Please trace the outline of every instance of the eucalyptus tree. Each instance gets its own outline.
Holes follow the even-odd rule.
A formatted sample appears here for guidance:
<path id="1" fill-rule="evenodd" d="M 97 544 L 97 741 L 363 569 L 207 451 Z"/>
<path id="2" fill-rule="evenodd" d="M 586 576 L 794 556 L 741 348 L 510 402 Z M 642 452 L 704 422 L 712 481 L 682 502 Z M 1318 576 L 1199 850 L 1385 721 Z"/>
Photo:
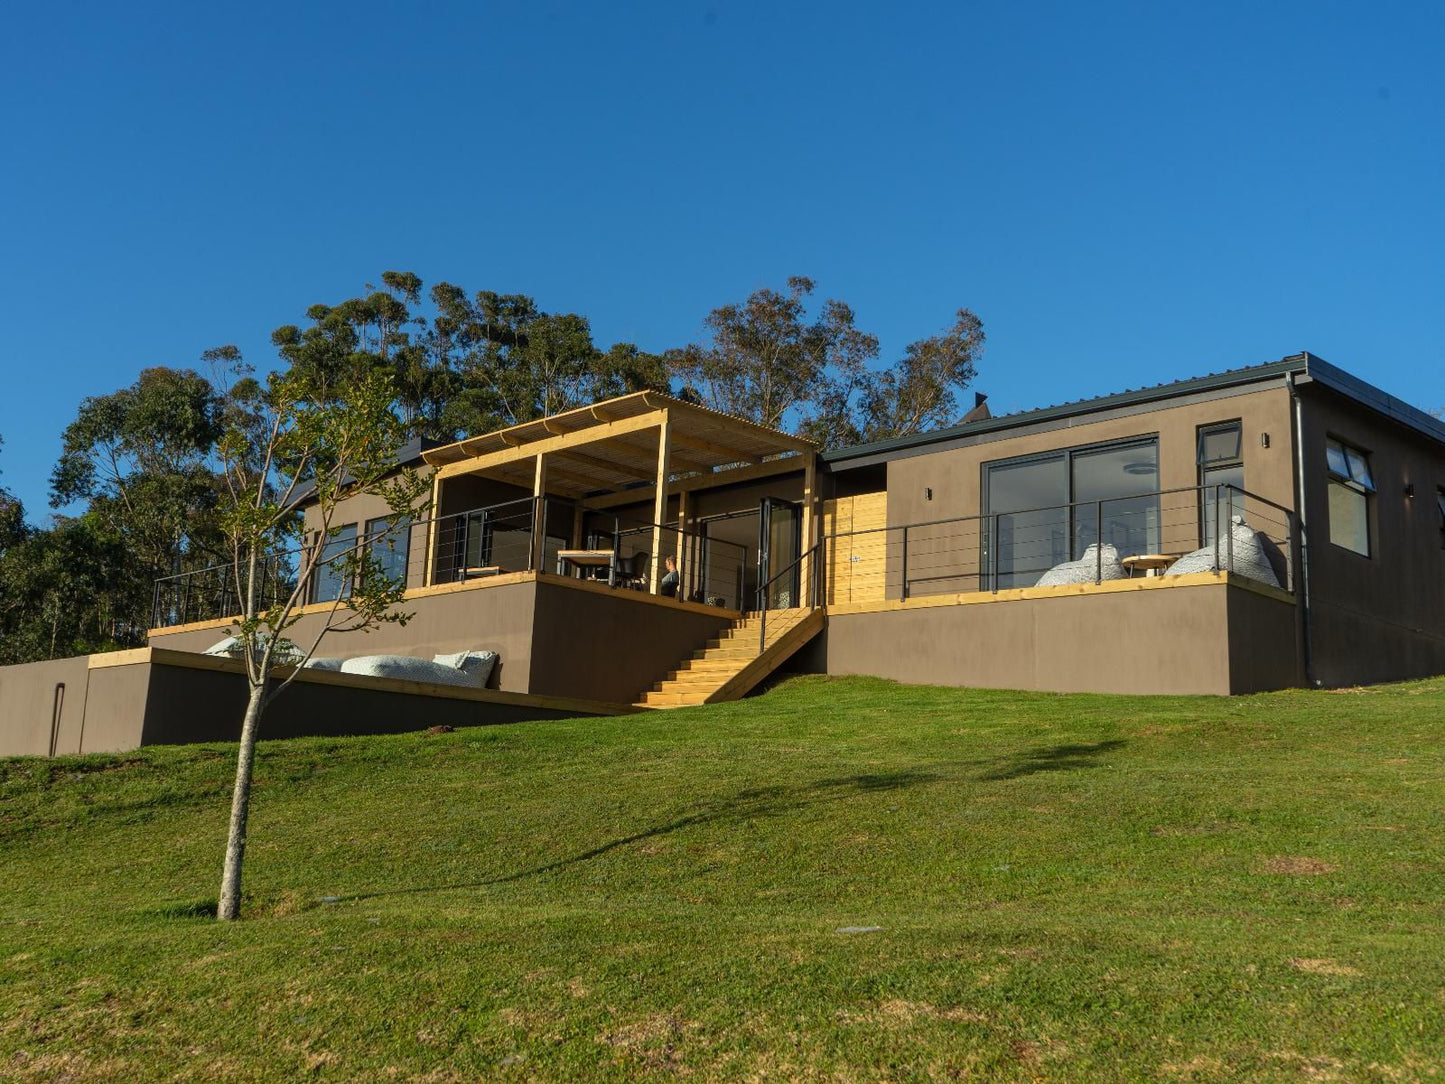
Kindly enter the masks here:
<path id="1" fill-rule="evenodd" d="M 958 309 L 953 326 L 938 335 L 911 343 L 897 363 L 878 369 L 879 339 L 858 327 L 854 310 L 840 299 L 827 299 L 811 313 L 807 302 L 817 289 L 814 280 L 796 275 L 788 280 L 786 290 L 757 289 L 743 302 L 718 306 L 705 317 L 705 339 L 664 355 L 672 374 L 683 382 L 683 393 L 713 407 L 775 428 L 794 429 L 830 447 L 924 431 L 954 421 L 957 394 L 973 380 L 984 343 L 983 323 L 968 309 Z"/>
<path id="2" fill-rule="evenodd" d="M 125 596 L 117 629 L 121 644 L 141 643 L 149 622 L 152 585 L 156 579 L 214 559 L 217 554 L 215 444 L 220 435 L 226 402 L 207 378 L 195 370 L 154 367 L 143 370 L 134 383 L 111 394 L 86 398 L 62 436 L 62 453 L 52 473 L 50 503 L 55 509 L 84 501 L 94 530 L 109 534 L 129 555 L 114 586 Z"/>

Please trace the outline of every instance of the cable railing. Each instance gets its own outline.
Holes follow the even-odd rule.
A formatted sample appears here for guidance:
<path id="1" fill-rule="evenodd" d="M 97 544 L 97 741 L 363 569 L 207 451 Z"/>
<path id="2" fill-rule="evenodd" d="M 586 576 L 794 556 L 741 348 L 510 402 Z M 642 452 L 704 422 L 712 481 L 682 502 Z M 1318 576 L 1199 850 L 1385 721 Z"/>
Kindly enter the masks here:
<path id="1" fill-rule="evenodd" d="M 1125 576 L 1223 569 L 1293 591 L 1297 532 L 1294 513 L 1282 505 L 1229 485 L 1189 487 L 1097 500 L 835 533 L 823 540 L 828 571 L 826 601 L 831 604 L 943 594 L 988 592 L 1039 585 L 1100 582 Z"/>
<path id="2" fill-rule="evenodd" d="M 635 524 L 618 530 L 615 541 L 618 564 L 628 575 L 625 585 L 648 587 L 652 561 L 656 560 L 661 588 L 680 600 L 737 610 L 743 609 L 745 574 L 748 550 L 744 545 L 667 525 Z M 669 588 L 662 583 L 669 570 L 675 575 L 675 587 Z"/>
<path id="3" fill-rule="evenodd" d="M 824 570 L 822 566 L 826 540 L 819 540 L 795 560 L 759 585 L 756 598 L 756 611 L 759 616 L 759 653 L 765 652 L 767 645 L 767 618 L 770 609 L 787 609 L 800 606 L 806 597 L 809 608 L 815 608 L 823 604 Z"/>
<path id="4" fill-rule="evenodd" d="M 741 545 L 664 525 L 634 524 L 624 527 L 619 517 L 563 498 L 527 497 L 427 518 L 384 516 L 361 523 L 334 525 L 325 537 L 263 557 L 256 583 L 256 608 L 261 611 L 293 596 L 307 555 L 315 554 L 301 600 L 303 604 L 342 602 L 355 590 L 360 575 L 377 575 L 408 589 L 491 578 L 513 572 L 543 572 L 604 581 L 616 587 L 651 590 L 655 548 L 659 591 L 673 597 L 733 609 L 742 609 L 747 549 Z M 152 629 L 223 619 L 241 614 L 243 593 L 249 577 L 243 573 L 238 591 L 234 568 L 227 563 L 191 570 L 156 580 L 153 598 Z"/>

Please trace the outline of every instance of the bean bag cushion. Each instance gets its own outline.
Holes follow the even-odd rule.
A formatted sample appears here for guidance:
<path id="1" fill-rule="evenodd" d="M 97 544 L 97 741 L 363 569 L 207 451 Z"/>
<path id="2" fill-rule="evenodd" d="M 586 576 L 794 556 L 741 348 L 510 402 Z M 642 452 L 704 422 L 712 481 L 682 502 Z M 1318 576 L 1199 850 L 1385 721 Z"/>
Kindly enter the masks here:
<path id="1" fill-rule="evenodd" d="M 1276 587 L 1281 587 L 1278 577 L 1266 551 L 1261 536 L 1245 524 L 1241 516 L 1234 516 L 1228 535 L 1221 532 L 1218 542 L 1217 557 L 1219 567 L 1228 569 L 1234 573 Z M 1166 571 L 1165 575 L 1181 575 L 1215 570 L 1216 548 L 1211 544 L 1183 556 Z"/>
<path id="2" fill-rule="evenodd" d="M 432 658 L 435 663 L 452 667 L 469 676 L 478 687 L 485 687 L 490 679 L 499 657 L 495 651 L 476 650 L 445 654 L 437 654 Z"/>
<path id="3" fill-rule="evenodd" d="M 340 658 L 322 657 L 313 657 L 306 662 L 303 668 L 327 671 L 339 672 L 345 660 Z"/>
<path id="4" fill-rule="evenodd" d="M 347 659 L 341 664 L 340 672 L 344 673 L 430 683 L 471 687 L 479 687 L 479 683 L 472 676 L 459 669 L 430 660 L 411 656 L 391 655 L 374 655 Z"/>
<path id="5" fill-rule="evenodd" d="M 1119 557 L 1116 547 L 1111 544 L 1104 544 L 1101 557 L 1097 544 L 1090 544 L 1081 559 L 1057 564 L 1044 573 L 1037 582 L 1036 586 L 1051 586 L 1071 584 L 1092 583 L 1096 580 L 1116 580 L 1125 578 L 1126 574 Z"/>

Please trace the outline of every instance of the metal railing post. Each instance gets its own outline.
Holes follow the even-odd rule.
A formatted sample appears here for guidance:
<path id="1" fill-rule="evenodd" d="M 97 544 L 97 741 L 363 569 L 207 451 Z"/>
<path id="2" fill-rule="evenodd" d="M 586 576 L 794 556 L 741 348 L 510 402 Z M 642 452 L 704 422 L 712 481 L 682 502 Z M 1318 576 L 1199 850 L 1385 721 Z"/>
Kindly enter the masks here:
<path id="1" fill-rule="evenodd" d="M 1226 546 L 1227 560 L 1226 571 L 1232 573 L 1233 569 L 1233 499 L 1234 489 L 1229 485 L 1226 489 L 1226 520 L 1224 527 L 1226 534 Z"/>
<path id="2" fill-rule="evenodd" d="M 1220 517 L 1219 494 L 1220 486 L 1214 485 L 1213 507 L 1214 513 L 1212 534 L 1213 562 L 1215 572 L 1220 571 L 1219 549 Z"/>
<path id="3" fill-rule="evenodd" d="M 997 513 L 990 517 L 991 521 L 989 528 L 989 561 L 990 589 L 995 595 L 999 588 L 999 565 L 1000 561 L 999 544 L 999 517 Z"/>
<path id="4" fill-rule="evenodd" d="M 1096 504 L 1096 585 L 1102 582 L 1102 546 L 1103 508 L 1104 500 L 1099 500 Z"/>
<path id="5" fill-rule="evenodd" d="M 901 598 L 905 600 L 909 597 L 908 568 L 908 536 L 909 526 L 905 524 L 902 528 L 901 587 Z"/>

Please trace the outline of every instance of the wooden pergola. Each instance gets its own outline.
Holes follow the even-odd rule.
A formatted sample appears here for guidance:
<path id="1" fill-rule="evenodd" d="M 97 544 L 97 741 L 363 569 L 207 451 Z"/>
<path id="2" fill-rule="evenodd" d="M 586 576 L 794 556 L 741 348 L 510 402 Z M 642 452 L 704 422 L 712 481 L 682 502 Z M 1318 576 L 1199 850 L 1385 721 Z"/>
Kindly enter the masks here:
<path id="1" fill-rule="evenodd" d="M 639 392 L 459 441 L 424 453 L 425 461 L 436 468 L 433 479 L 433 507 L 439 507 L 440 486 L 447 478 L 475 474 L 532 490 L 535 499 L 555 495 L 598 510 L 651 500 L 653 506 L 650 587 L 656 592 L 660 576 L 661 536 L 671 495 L 678 494 L 684 521 L 689 492 L 801 470 L 804 474 L 802 529 L 805 549 L 812 544 L 815 518 L 817 446 L 812 441 L 656 392 Z M 534 531 L 534 566 L 540 567 L 542 537 Z"/>

